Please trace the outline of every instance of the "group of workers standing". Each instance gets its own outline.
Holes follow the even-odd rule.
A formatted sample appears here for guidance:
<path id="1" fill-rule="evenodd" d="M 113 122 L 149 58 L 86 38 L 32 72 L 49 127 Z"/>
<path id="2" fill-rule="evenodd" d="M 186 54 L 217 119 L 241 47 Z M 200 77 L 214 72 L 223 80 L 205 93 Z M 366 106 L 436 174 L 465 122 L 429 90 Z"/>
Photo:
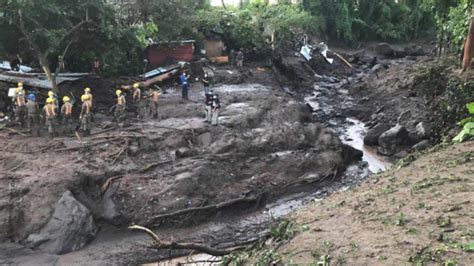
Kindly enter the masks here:
<path id="1" fill-rule="evenodd" d="M 39 136 L 41 131 L 42 119 L 50 136 L 56 135 L 60 133 L 69 134 L 79 130 L 86 135 L 90 133 L 93 109 L 93 96 L 90 88 L 85 88 L 84 93 L 81 97 L 81 105 L 79 117 L 79 125 L 74 127 L 73 111 L 74 103 L 68 95 L 63 97 L 61 106 L 53 91 L 48 91 L 48 98 L 46 99 L 44 107 L 40 110 L 35 94 L 31 93 L 27 95 L 22 83 L 20 82 L 15 90 L 14 101 L 14 109 L 16 121 L 23 127 L 26 126 L 33 136 Z M 161 90 L 153 90 L 149 93 L 150 99 L 147 103 L 147 96 L 141 93 L 140 84 L 136 83 L 131 87 L 133 88 L 132 95 L 134 101 L 137 105 L 140 103 L 149 108 L 149 112 L 154 118 L 158 118 L 158 101 L 161 94 Z M 116 92 L 117 99 L 114 108 L 114 115 L 116 122 L 120 123 L 124 122 L 126 115 L 126 99 L 124 94 L 120 88 Z"/>
<path id="2" fill-rule="evenodd" d="M 93 110 L 93 96 L 90 88 L 84 88 L 84 94 L 80 97 L 81 102 L 79 118 L 79 124 L 75 127 L 73 115 L 74 103 L 69 96 L 64 96 L 61 104 L 53 91 L 48 91 L 48 98 L 46 99 L 44 107 L 40 110 L 35 94 L 31 93 L 27 94 L 23 87 L 23 83 L 19 82 L 13 99 L 15 116 L 16 120 L 22 127 L 26 126 L 33 136 L 39 136 L 41 131 L 42 117 L 50 137 L 60 133 L 69 134 L 80 130 L 86 135 L 90 133 Z M 124 86 L 125 89 L 131 88 L 131 97 L 135 106 L 137 107 L 138 119 L 145 119 L 148 115 L 155 119 L 158 119 L 158 104 L 162 91 L 158 88 L 152 89 L 147 93 L 142 93 L 142 91 L 140 83 L 136 83 L 131 86 Z M 209 123 L 213 125 L 218 125 L 220 105 L 219 96 L 210 89 L 210 79 L 207 73 L 205 73 L 202 82 L 204 87 L 205 101 L 205 122 Z M 124 92 L 120 89 L 115 90 L 116 98 L 116 103 L 113 107 L 115 121 L 120 124 L 125 122 L 127 101 Z M 182 89 L 182 95 L 183 99 L 188 99 L 189 77 L 184 71 L 180 77 Z"/>
<path id="3" fill-rule="evenodd" d="M 31 93 L 27 95 L 22 83 L 20 82 L 15 90 L 14 103 L 14 108 L 16 120 L 23 128 L 25 125 L 34 136 L 40 136 L 42 118 L 44 118 L 44 123 L 50 136 L 60 133 L 58 129 L 58 118 L 61 117 L 62 133 L 72 133 L 75 129 L 73 122 L 73 103 L 68 95 L 62 98 L 62 103 L 61 108 L 58 100 L 53 91 L 48 91 L 48 98 L 46 99 L 44 107 L 40 110 L 35 94 Z M 90 132 L 90 125 L 91 121 L 93 96 L 92 96 L 90 88 L 86 88 L 83 95 L 81 97 L 82 104 L 79 118 L 80 122 L 79 128 L 86 134 Z"/>

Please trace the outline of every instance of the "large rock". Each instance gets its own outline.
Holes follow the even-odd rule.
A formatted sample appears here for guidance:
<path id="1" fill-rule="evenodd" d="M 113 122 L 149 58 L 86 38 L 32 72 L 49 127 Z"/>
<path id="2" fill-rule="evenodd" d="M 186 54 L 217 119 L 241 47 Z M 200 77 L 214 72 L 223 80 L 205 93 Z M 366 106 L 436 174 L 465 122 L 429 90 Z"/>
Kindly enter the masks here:
<path id="1" fill-rule="evenodd" d="M 391 57 L 395 55 L 395 51 L 393 47 L 387 43 L 379 43 L 375 48 L 376 52 L 381 55 L 388 57 Z"/>
<path id="2" fill-rule="evenodd" d="M 381 134 L 379 138 L 378 142 L 380 146 L 379 152 L 385 155 L 390 156 L 396 153 L 402 145 L 406 144 L 408 140 L 408 132 L 405 127 L 401 126 L 402 125 L 398 125 Z"/>
<path id="3" fill-rule="evenodd" d="M 431 124 L 426 122 L 421 122 L 416 125 L 416 132 L 419 137 L 423 139 L 428 138 L 431 136 L 432 131 Z"/>
<path id="4" fill-rule="evenodd" d="M 366 145 L 373 146 L 378 145 L 379 138 L 382 134 L 383 133 L 390 129 L 390 126 L 389 126 L 385 124 L 377 124 L 376 126 L 368 130 L 368 131 L 365 137 L 364 138 L 364 144 Z"/>
<path id="5" fill-rule="evenodd" d="M 39 233 L 30 235 L 26 240 L 28 247 L 33 248 L 38 248 L 45 252 L 53 254 L 62 254 L 78 250 L 94 237 L 98 229 L 94 222 L 91 212 L 83 205 L 75 199 L 70 191 L 66 191 L 57 203 L 52 216 L 47 224 Z"/>

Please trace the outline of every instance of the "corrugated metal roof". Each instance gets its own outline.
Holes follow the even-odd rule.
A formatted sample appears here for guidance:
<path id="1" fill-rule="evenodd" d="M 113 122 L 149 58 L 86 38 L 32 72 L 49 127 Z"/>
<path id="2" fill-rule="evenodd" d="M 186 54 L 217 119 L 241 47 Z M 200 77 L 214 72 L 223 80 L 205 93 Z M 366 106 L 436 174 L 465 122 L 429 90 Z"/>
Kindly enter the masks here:
<path id="1" fill-rule="evenodd" d="M 0 73 L 0 81 L 14 83 L 21 82 L 25 84 L 23 85 L 34 87 L 46 89 L 52 89 L 52 87 L 46 76 L 44 74 L 38 75 L 40 74 L 32 75 L 33 74 L 27 75 L 16 75 L 8 74 L 6 73 Z M 57 83 L 58 85 L 64 82 L 69 81 L 75 81 L 81 79 L 88 74 L 76 73 L 71 73 L 73 74 L 59 75 L 57 78 Z M 14 74 L 18 74 L 17 72 Z"/>

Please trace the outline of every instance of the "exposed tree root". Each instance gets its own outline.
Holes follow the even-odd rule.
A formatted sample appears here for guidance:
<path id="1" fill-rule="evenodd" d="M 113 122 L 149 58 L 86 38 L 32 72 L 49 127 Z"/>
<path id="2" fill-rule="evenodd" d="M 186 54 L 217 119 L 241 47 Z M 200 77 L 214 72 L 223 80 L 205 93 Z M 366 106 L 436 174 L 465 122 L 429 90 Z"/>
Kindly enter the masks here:
<path id="1" fill-rule="evenodd" d="M 129 229 L 142 231 L 149 235 L 153 239 L 155 246 L 154 244 L 153 248 L 158 249 L 175 249 L 188 250 L 192 250 L 204 253 L 215 256 L 223 256 L 229 254 L 234 251 L 245 247 L 238 247 L 231 249 L 218 249 L 208 246 L 196 243 L 184 243 L 166 242 L 160 239 L 154 232 L 147 228 L 142 226 L 136 225 L 131 225 Z"/>

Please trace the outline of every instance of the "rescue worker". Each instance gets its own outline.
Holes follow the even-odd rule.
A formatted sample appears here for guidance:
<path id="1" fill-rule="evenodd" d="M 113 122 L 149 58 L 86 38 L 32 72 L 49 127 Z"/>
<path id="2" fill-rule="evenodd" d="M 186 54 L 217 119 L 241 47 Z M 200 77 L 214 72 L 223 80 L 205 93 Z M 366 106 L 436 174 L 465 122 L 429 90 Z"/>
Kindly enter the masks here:
<path id="1" fill-rule="evenodd" d="M 210 92 L 205 94 L 205 122 L 207 123 L 211 123 L 212 111 L 212 106 L 211 108 L 213 97 L 213 91 L 211 90 Z"/>
<path id="2" fill-rule="evenodd" d="M 214 94 L 212 98 L 211 109 L 212 107 L 212 120 L 211 124 L 214 126 L 217 126 L 218 124 L 219 112 L 221 107 L 220 102 L 220 101 L 217 94 Z"/>
<path id="3" fill-rule="evenodd" d="M 40 134 L 39 121 L 39 107 L 37 103 L 36 102 L 36 96 L 33 94 L 29 94 L 27 98 L 28 102 L 26 103 L 27 115 L 27 124 L 29 132 L 34 136 L 39 136 Z"/>
<path id="4" fill-rule="evenodd" d="M 243 48 L 241 48 L 240 51 L 237 52 L 236 59 L 236 63 L 238 68 L 242 68 L 243 66 L 244 57 Z"/>
<path id="5" fill-rule="evenodd" d="M 91 93 L 91 89 L 88 87 L 84 89 L 84 94 L 89 96 L 90 111 L 90 121 L 93 122 L 94 122 L 94 114 L 93 112 L 94 110 L 93 105 L 94 107 L 93 99 L 93 95 Z"/>
<path id="6" fill-rule="evenodd" d="M 73 105 L 70 101 L 70 99 L 68 96 L 64 96 L 62 100 L 63 100 L 63 104 L 61 108 L 62 121 L 63 131 L 65 133 L 72 133 L 73 130 L 72 125 L 73 120 L 72 115 Z"/>
<path id="7" fill-rule="evenodd" d="M 57 115 L 55 110 L 54 99 L 52 98 L 48 98 L 47 97 L 45 106 L 43 108 L 44 113 L 46 122 L 47 129 L 50 136 L 50 137 L 54 136 L 55 132 L 56 116 Z"/>
<path id="8" fill-rule="evenodd" d="M 158 119 L 158 102 L 159 98 L 161 95 L 162 94 L 160 89 L 154 89 L 156 90 L 152 90 L 150 94 L 150 112 L 149 112 L 152 118 L 157 119 Z"/>
<path id="9" fill-rule="evenodd" d="M 121 90 L 116 90 L 117 102 L 114 114 L 117 123 L 122 123 L 125 118 L 126 99 Z"/>
<path id="10" fill-rule="evenodd" d="M 54 103 L 56 113 L 58 113 L 59 109 L 59 103 L 53 91 L 48 91 L 48 97 L 53 99 L 53 105 Z"/>
<path id="11" fill-rule="evenodd" d="M 148 105 L 147 96 L 146 94 L 143 94 L 141 99 L 137 104 L 137 118 L 140 119 L 146 119 L 147 115 L 148 112 L 149 114 L 149 109 Z"/>
<path id="12" fill-rule="evenodd" d="M 133 91 L 132 98 L 134 103 L 136 103 L 140 101 L 141 99 L 141 92 L 140 85 L 139 83 L 135 83 L 134 85 L 133 83 Z"/>
<path id="13" fill-rule="evenodd" d="M 23 88 L 23 83 L 19 82 L 18 85 L 17 89 L 15 91 L 15 114 L 16 120 L 22 127 L 25 126 L 26 114 L 26 93 L 24 89 Z"/>
<path id="14" fill-rule="evenodd" d="M 184 70 L 180 77 L 180 80 L 182 88 L 182 98 L 186 100 L 188 99 L 189 81 L 188 83 L 189 75 L 188 76 Z"/>
<path id="15" fill-rule="evenodd" d="M 82 105 L 81 108 L 81 112 L 79 117 L 80 121 L 80 130 L 86 135 L 90 134 L 91 126 L 91 117 L 92 107 L 90 99 L 90 95 L 85 94 L 81 96 Z"/>
<path id="16" fill-rule="evenodd" d="M 89 96 L 90 106 L 92 109 L 93 105 L 93 95 L 91 93 L 91 89 L 87 87 L 87 88 L 84 89 L 84 94 Z"/>
<path id="17" fill-rule="evenodd" d="M 204 87 L 204 91 L 206 95 L 207 94 L 209 93 L 210 81 L 208 74 L 205 71 L 202 81 Z"/>

